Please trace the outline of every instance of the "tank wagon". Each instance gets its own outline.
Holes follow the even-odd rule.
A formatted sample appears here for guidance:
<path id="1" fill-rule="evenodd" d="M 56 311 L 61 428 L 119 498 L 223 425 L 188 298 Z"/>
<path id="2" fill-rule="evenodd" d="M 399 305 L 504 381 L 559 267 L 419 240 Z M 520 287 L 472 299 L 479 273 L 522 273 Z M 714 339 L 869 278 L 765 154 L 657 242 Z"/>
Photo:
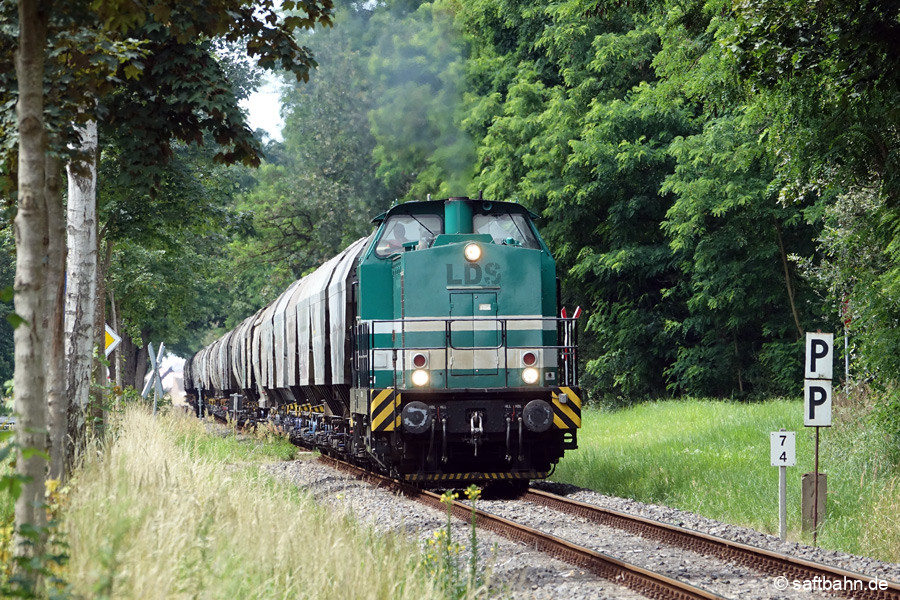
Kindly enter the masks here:
<path id="1" fill-rule="evenodd" d="M 532 221 L 535 216 L 519 204 L 460 198 L 400 204 L 374 219 L 377 229 L 372 235 L 355 242 L 311 274 L 293 283 L 282 295 L 185 363 L 185 391 L 197 410 L 249 421 L 268 419 L 284 427 L 297 441 L 409 481 L 435 485 L 510 481 L 525 485 L 529 479 L 546 478 L 565 450 L 577 448 L 577 430 L 581 425 L 581 392 L 578 386 L 576 320 L 558 316 L 559 289 L 554 260 Z"/>

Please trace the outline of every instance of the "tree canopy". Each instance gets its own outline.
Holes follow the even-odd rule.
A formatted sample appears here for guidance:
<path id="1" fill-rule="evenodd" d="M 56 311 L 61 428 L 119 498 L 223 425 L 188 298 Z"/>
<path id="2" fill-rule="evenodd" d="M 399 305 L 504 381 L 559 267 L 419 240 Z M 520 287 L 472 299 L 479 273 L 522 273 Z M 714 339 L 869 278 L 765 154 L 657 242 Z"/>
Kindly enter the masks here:
<path id="1" fill-rule="evenodd" d="M 611 400 L 666 394 L 746 395 L 793 391 L 804 330 L 839 330 L 848 313 L 857 367 L 886 379 L 897 369 L 893 329 L 898 291 L 897 132 L 896 6 L 892 2 L 836 3 L 768 2 L 638 2 L 502 0 L 395 0 L 376 3 L 293 3 L 259 3 L 262 17 L 240 9 L 232 26 L 217 16 L 205 18 L 200 4 L 147 3 L 144 18 L 129 12 L 105 18 L 112 33 L 141 32 L 140 56 L 116 64 L 120 84 L 103 102 L 102 214 L 109 238 L 117 244 L 109 280 L 136 335 L 144 325 L 192 350 L 212 331 L 234 324 L 369 228 L 368 220 L 395 201 L 463 194 L 518 201 L 542 216 L 539 224 L 557 259 L 566 304 L 585 307 L 583 353 L 591 396 Z M 262 145 L 247 129 L 235 104 L 257 77 L 245 60 L 223 60 L 245 55 L 260 66 L 286 66 L 283 141 Z M 161 305 L 170 306 L 170 317 L 148 326 Z M 308 25 L 333 22 L 335 27 L 308 33 Z M 143 77 L 125 77 L 131 63 Z"/>

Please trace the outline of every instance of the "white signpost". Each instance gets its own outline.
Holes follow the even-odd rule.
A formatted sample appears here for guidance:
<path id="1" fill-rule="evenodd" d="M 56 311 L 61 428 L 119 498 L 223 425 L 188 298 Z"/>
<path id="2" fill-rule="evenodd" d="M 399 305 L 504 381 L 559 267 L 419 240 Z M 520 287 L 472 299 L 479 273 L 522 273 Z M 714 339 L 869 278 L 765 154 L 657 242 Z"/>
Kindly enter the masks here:
<path id="1" fill-rule="evenodd" d="M 832 388 L 833 366 L 833 334 L 806 332 L 806 343 L 804 395 L 804 426 L 816 428 L 813 503 L 813 540 L 815 546 L 817 541 L 819 464 L 819 427 L 830 427 L 832 423 Z"/>
<path id="2" fill-rule="evenodd" d="M 796 465 L 796 433 L 782 430 L 778 432 L 770 432 L 770 465 L 779 467 L 779 533 L 782 540 L 786 539 L 786 488 L 786 467 Z"/>

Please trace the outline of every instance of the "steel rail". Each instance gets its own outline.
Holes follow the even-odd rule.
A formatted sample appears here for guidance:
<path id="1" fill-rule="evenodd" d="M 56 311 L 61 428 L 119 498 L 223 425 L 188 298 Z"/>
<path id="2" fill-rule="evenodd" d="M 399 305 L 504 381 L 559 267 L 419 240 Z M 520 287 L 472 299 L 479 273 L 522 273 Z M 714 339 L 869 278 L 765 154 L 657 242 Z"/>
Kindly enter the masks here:
<path id="1" fill-rule="evenodd" d="M 720 600 L 722 596 L 642 567 L 637 566 L 596 551 L 503 518 L 455 499 L 449 509 L 452 515 L 469 523 L 474 517 L 476 526 L 493 532 L 583 569 L 617 584 L 622 585 L 653 599 L 698 600 Z M 334 468 L 350 473 L 366 482 L 391 489 L 411 499 L 440 510 L 448 510 L 439 495 L 366 470 L 331 457 L 323 455 L 319 459 Z"/>
<path id="2" fill-rule="evenodd" d="M 900 584 L 886 580 L 757 547 L 655 520 L 570 499 L 537 489 L 531 488 L 519 499 L 531 502 L 572 515 L 582 517 L 598 524 L 626 531 L 651 539 L 725 560 L 733 561 L 748 567 L 778 577 L 786 577 L 786 582 L 797 581 L 818 582 L 819 589 L 858 599 L 900 600 Z"/>

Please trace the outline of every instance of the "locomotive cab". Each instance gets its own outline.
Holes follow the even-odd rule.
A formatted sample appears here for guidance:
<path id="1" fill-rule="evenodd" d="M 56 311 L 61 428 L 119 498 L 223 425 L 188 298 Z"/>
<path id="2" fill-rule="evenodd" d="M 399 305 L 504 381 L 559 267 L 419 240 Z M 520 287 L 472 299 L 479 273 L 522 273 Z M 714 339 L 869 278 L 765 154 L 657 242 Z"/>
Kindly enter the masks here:
<path id="1" fill-rule="evenodd" d="M 358 318 L 355 328 L 351 413 L 356 424 L 355 443 L 393 473 L 411 481 L 478 482 L 546 477 L 565 449 L 576 448 L 576 429 L 580 427 L 581 395 L 577 386 L 576 333 L 573 321 L 557 318 L 555 263 L 532 221 L 535 216 L 518 204 L 455 198 L 446 200 L 400 204 L 375 220 L 380 225 L 370 246 L 363 253 L 358 268 Z"/>

